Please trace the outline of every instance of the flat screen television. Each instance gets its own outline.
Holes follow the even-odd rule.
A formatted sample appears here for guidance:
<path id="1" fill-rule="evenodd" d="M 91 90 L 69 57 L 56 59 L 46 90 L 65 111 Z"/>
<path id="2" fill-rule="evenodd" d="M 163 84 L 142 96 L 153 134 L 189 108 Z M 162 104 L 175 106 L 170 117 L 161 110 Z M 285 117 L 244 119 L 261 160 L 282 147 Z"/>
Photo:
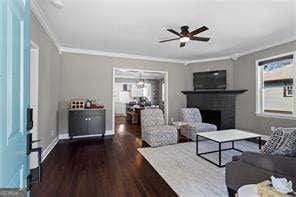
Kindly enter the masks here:
<path id="1" fill-rule="evenodd" d="M 226 89 L 226 70 L 220 70 L 216 71 L 200 72 L 193 73 L 193 82 L 194 90 L 207 89 Z"/>

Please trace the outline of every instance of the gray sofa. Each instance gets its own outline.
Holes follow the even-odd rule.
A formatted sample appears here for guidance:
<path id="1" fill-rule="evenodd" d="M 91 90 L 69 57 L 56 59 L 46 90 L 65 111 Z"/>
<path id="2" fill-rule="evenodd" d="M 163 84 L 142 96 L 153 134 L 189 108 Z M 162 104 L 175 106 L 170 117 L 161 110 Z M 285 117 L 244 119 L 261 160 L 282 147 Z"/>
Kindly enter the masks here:
<path id="1" fill-rule="evenodd" d="M 249 184 L 256 184 L 266 180 L 270 180 L 270 178 L 273 174 L 276 177 L 284 177 L 293 182 L 293 189 L 296 190 L 296 157 L 291 157 L 276 155 L 269 155 L 261 153 L 251 152 L 245 152 L 241 154 L 243 155 L 233 157 L 233 161 L 226 164 L 226 185 L 228 190 L 229 196 L 234 196 L 236 192 L 241 186 Z"/>

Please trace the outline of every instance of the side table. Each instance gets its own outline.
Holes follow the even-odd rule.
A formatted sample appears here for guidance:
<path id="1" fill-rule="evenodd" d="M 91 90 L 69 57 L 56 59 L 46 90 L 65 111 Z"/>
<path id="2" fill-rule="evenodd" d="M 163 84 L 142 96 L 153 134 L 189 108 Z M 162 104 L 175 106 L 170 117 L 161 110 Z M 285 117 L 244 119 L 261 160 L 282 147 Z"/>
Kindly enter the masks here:
<path id="1" fill-rule="evenodd" d="M 176 126 L 176 127 L 178 131 L 178 144 L 180 142 L 181 134 L 181 127 L 183 126 L 187 126 L 187 123 L 185 122 L 175 121 L 171 123 L 175 126 Z"/>
<path id="2" fill-rule="evenodd" d="M 257 185 L 255 184 L 247 184 L 249 185 L 245 185 L 239 188 L 237 193 L 237 197 L 259 197 L 259 195 L 257 193 Z"/>

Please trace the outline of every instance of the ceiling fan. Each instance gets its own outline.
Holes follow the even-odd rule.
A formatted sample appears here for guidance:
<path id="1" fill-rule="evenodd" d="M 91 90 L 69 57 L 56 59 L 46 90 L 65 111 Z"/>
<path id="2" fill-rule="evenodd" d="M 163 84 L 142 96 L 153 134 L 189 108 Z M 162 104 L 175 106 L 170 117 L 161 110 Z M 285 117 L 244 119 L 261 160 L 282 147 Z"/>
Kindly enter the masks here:
<path id="1" fill-rule="evenodd" d="M 159 43 L 162 43 L 170 41 L 179 40 L 180 42 L 180 47 L 184 47 L 188 41 L 192 40 L 193 41 L 200 41 L 207 42 L 211 39 L 210 38 L 202 37 L 193 37 L 196 35 L 208 30 L 209 28 L 205 26 L 203 26 L 191 32 L 189 32 L 189 26 L 183 26 L 181 27 L 181 31 L 180 33 L 172 29 L 168 29 L 166 30 L 180 37 L 176 38 L 175 38 L 159 41 Z"/>

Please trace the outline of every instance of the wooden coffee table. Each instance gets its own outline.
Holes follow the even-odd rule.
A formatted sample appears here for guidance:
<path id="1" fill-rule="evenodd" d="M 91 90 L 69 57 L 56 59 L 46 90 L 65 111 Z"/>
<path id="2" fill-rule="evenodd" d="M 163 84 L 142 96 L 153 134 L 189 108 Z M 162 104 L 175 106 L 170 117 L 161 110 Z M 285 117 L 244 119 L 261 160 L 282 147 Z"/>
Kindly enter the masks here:
<path id="1" fill-rule="evenodd" d="M 223 130 L 207 132 L 200 133 L 196 133 L 196 154 L 200 157 L 215 165 L 219 167 L 224 167 L 226 166 L 221 164 L 221 155 L 222 151 L 233 150 L 240 151 L 238 152 L 242 152 L 244 151 L 236 148 L 235 147 L 235 142 L 238 141 L 250 139 L 258 139 L 259 149 L 261 149 L 261 135 L 250 132 L 235 129 L 232 129 L 228 130 Z M 206 152 L 200 153 L 198 148 L 199 144 L 199 137 L 201 137 L 211 141 L 217 142 L 219 146 L 219 149 L 217 150 Z M 203 155 L 209 154 L 217 152 L 218 152 L 219 156 L 218 157 L 218 163 L 216 163 L 205 157 Z M 222 143 L 232 142 L 232 147 L 230 148 L 222 149 Z"/>

